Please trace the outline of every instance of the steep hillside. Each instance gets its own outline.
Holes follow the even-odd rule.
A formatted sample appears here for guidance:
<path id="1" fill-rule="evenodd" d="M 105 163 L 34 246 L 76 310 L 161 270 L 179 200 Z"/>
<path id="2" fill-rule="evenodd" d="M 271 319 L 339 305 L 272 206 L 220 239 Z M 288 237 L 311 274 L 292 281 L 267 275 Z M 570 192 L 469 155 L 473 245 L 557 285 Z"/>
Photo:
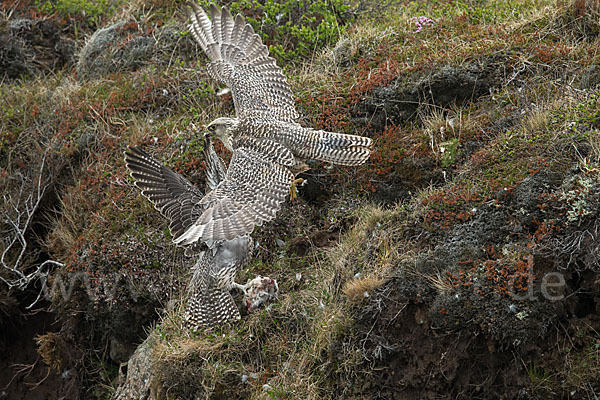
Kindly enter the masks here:
<path id="1" fill-rule="evenodd" d="M 137 144 L 204 189 L 202 126 L 218 116 L 234 114 L 232 99 L 205 73 L 206 58 L 187 31 L 184 1 L 147 1 L 13 0 L 0 3 L 0 259 L 0 398 L 87 398 L 466 399 L 594 399 L 600 392 L 600 118 L 600 4 L 596 0 L 432 1 L 226 1 L 234 12 L 241 12 L 259 33 L 283 69 L 295 93 L 302 125 L 367 136 L 376 142 L 370 162 L 357 168 L 312 164 L 298 199 L 287 203 L 276 219 L 253 232 L 258 245 L 251 264 L 240 273 L 240 283 L 261 273 L 279 280 L 279 300 L 221 329 L 191 332 L 181 327 L 186 289 L 194 261 L 173 245 L 167 224 L 139 193 L 124 167 L 123 150 Z M 217 151 L 228 160 L 228 151 L 217 145 Z"/>

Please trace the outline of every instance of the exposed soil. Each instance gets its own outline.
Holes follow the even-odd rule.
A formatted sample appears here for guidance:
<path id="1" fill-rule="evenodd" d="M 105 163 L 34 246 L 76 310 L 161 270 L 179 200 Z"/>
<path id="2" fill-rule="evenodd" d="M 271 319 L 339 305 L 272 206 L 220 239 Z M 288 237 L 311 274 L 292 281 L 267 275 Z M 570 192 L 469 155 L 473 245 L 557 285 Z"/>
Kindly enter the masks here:
<path id="1" fill-rule="evenodd" d="M 386 307 L 379 316 L 368 315 L 361 321 L 362 329 L 359 339 L 367 352 L 373 356 L 372 365 L 378 373 L 363 377 L 351 383 L 343 390 L 345 398 L 406 399 L 539 399 L 546 398 L 536 385 L 535 374 L 542 370 L 562 371 L 565 367 L 565 358 L 559 354 L 568 340 L 574 348 L 581 348 L 584 344 L 576 338 L 579 328 L 600 330 L 600 317 L 596 314 L 590 314 L 581 319 L 574 315 L 549 332 L 542 340 L 517 347 L 497 348 L 497 342 L 477 332 L 464 331 L 444 334 L 437 334 L 435 329 L 431 329 L 427 316 L 427 307 L 423 304 L 406 303 L 392 294 L 387 302 L 390 306 Z M 563 393 L 564 398 L 588 398 L 583 394 Z M 590 384 L 597 393 L 600 388 L 600 382 Z"/>
<path id="2" fill-rule="evenodd" d="M 22 309 L 21 319 L 13 318 L 3 329 L 0 335 L 0 393 L 0 399 L 21 400 L 39 400 L 78 399 L 77 373 L 71 369 L 65 368 L 60 374 L 53 371 L 45 364 L 37 350 L 36 337 L 51 332 L 57 332 L 61 327 L 56 321 L 55 314 L 44 311 L 30 312 Z"/>

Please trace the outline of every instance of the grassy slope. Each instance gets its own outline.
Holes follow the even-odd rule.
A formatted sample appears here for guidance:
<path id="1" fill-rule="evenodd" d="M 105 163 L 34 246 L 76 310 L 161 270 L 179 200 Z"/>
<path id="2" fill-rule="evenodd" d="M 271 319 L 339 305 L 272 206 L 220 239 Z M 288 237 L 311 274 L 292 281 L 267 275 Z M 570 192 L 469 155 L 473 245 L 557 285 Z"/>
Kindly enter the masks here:
<path id="1" fill-rule="evenodd" d="M 381 307 L 398 314 L 408 305 L 425 303 L 429 322 L 436 331 L 483 333 L 499 348 L 515 348 L 530 335 L 545 337 L 545 330 L 536 324 L 514 327 L 514 314 L 509 321 L 479 320 L 458 329 L 451 324 L 463 318 L 461 303 L 450 316 L 440 303 L 459 294 L 476 276 L 485 280 L 480 298 L 473 300 L 475 310 L 504 316 L 512 298 L 506 292 L 507 281 L 518 280 L 523 268 L 543 239 L 552 235 L 553 216 L 536 223 L 528 237 L 515 238 L 502 245 L 514 252 L 484 260 L 463 259 L 436 266 L 436 270 L 415 268 L 452 228 L 474 219 L 474 210 L 493 200 L 498 190 L 510 190 L 543 169 L 562 175 L 574 167 L 582 178 L 598 179 L 598 98 L 559 77 L 579 72 L 598 60 L 596 54 L 586 52 L 590 43 L 581 39 L 583 19 L 570 19 L 568 5 L 539 2 L 513 2 L 497 7 L 479 7 L 443 3 L 413 4 L 385 14 L 383 23 L 373 25 L 367 20 L 350 30 L 345 47 L 346 66 L 340 66 L 334 50 L 325 52 L 297 76 L 292 73 L 292 81 L 299 91 L 300 103 L 310 109 L 309 122 L 323 128 L 353 131 L 362 129 L 379 139 L 376 154 L 369 166 L 359 172 L 357 182 L 365 182 L 367 190 L 379 191 L 365 180 L 384 176 L 376 181 L 391 181 L 401 158 L 444 169 L 446 182 L 429 188 L 421 179 L 408 183 L 422 190 L 388 210 L 366 205 L 355 212 L 356 222 L 335 249 L 317 253 L 307 270 L 292 259 L 286 265 L 282 300 L 267 310 L 245 319 L 245 323 L 231 330 L 182 338 L 175 316 L 163 321 L 155 350 L 158 358 L 157 371 L 164 388 L 179 394 L 179 382 L 190 382 L 185 389 L 237 393 L 259 398 L 313 398 L 345 395 L 370 396 L 377 392 L 377 382 L 361 394 L 364 379 L 377 381 L 390 370 L 393 350 L 378 363 L 375 343 L 369 347 L 369 331 L 387 321 L 374 319 L 373 325 L 363 326 L 364 315 Z M 373 87 L 389 83 L 398 76 L 411 80 L 411 72 L 431 69 L 438 65 L 463 65 L 492 56 L 499 56 L 506 75 L 495 84 L 494 94 L 474 103 L 445 110 L 432 105 L 421 105 L 419 118 L 399 126 L 388 126 L 380 132 L 352 124 L 352 110 Z M 506 395 L 514 396 L 519 386 L 528 392 L 544 395 L 591 390 L 585 385 L 597 375 L 597 335 L 592 326 L 588 329 L 572 328 L 585 339 L 575 347 L 556 347 L 557 364 L 522 353 L 520 372 Z M 420 15 L 431 16 L 437 24 L 414 35 L 406 32 L 412 27 L 408 18 Z M 298 284 L 290 271 L 299 271 L 309 278 Z M 495 123 L 503 119 L 511 120 L 509 129 L 498 128 Z M 453 155 L 444 152 L 455 140 L 459 144 Z M 535 312 L 547 305 L 519 305 Z M 252 376 L 247 384 L 239 384 L 242 375 Z M 581 375 L 580 362 L 592 367 Z M 487 308 L 489 297 L 501 299 Z M 378 351 L 386 350 L 384 337 Z M 480 272 L 484 265 L 495 272 Z M 539 318 L 554 318 L 551 311 Z M 204 379 L 195 381 L 202 370 Z M 585 148 L 585 158 L 577 152 Z"/>
<path id="2" fill-rule="evenodd" d="M 317 167 L 311 179 L 329 188 L 326 198 L 306 198 L 288 206 L 274 223 L 256 232 L 261 246 L 254 262 L 242 274 L 242 279 L 261 273 L 278 279 L 282 293 L 279 302 L 220 331 L 193 333 L 180 330 L 182 305 L 170 305 L 150 334 L 155 336 L 153 351 L 156 390 L 172 398 L 189 398 L 196 393 L 264 398 L 307 398 L 366 397 L 378 390 L 384 395 L 427 386 L 427 367 L 447 371 L 438 362 L 429 361 L 425 370 L 415 369 L 417 378 L 397 381 L 388 376 L 408 373 L 399 363 L 417 363 L 410 355 L 442 338 L 439 343 L 457 343 L 466 338 L 485 338 L 488 357 L 510 366 L 501 356 L 510 350 L 519 361 L 510 390 L 557 397 L 570 392 L 589 393 L 599 369 L 597 325 L 570 321 L 578 303 L 512 301 L 508 283 L 519 283 L 518 293 L 528 290 L 527 268 L 541 274 L 559 265 L 570 280 L 599 267 L 579 252 L 572 263 L 559 252 L 543 251 L 559 242 L 567 249 L 577 232 L 593 232 L 597 206 L 600 153 L 597 86 L 586 87 L 584 72 L 598 61 L 598 10 L 583 2 L 507 1 L 499 5 L 453 2 L 399 2 L 368 11 L 351 25 L 336 47 L 319 52 L 310 60 L 299 58 L 286 69 L 307 125 L 364 134 L 376 139 L 376 151 L 368 165 L 355 169 Z M 65 271 L 85 273 L 98 285 L 120 273 L 156 305 L 182 296 L 190 261 L 168 245 L 170 238 L 163 222 L 128 182 L 121 155 L 128 144 L 142 144 L 195 182 L 202 184 L 201 143 L 189 126 L 232 111 L 230 102 L 217 99 L 187 34 L 178 33 L 160 40 L 152 59 L 134 71 L 113 73 L 80 82 L 69 69 L 0 86 L 5 101 L 1 107 L 0 180 L 10 189 L 19 183 L 12 178 L 46 154 L 61 202 L 44 243 L 51 258 L 65 263 Z M 411 117 L 369 122 L 369 100 L 377 97 L 375 89 L 392 83 L 403 89 L 427 79 L 443 67 L 482 70 L 491 90 L 468 97 L 463 104 L 442 104 L 424 94 Z M 157 32 L 174 17 L 183 20 L 179 6 L 156 1 L 152 12 L 135 2 L 125 14 L 140 22 L 131 28 L 135 37 Z M 486 224 L 493 226 L 496 208 L 521 231 L 447 248 L 444 244 L 459 239 Z M 465 378 L 468 384 L 454 388 L 434 374 L 429 391 L 456 396 L 461 389 L 476 397 L 475 383 L 485 382 L 483 396 L 490 396 L 498 382 L 491 374 Z M 480 339 L 466 340 L 463 355 L 453 361 L 479 365 L 469 353 L 481 352 Z M 97 304 L 84 306 L 109 321 L 114 301 L 98 296 Z M 553 343 L 541 349 L 553 355 L 545 358 L 526 349 L 541 339 Z M 533 180 L 535 201 L 523 202 L 517 193 Z M 424 341 L 399 341 L 413 325 Z M 426 16 L 435 21 L 419 31 L 411 17 Z M 66 312 L 82 307 L 55 299 L 55 307 Z M 114 371 L 89 383 L 114 384 Z M 521 214 L 541 210 L 534 220 L 524 221 Z M 525 313 L 518 317 L 506 311 L 512 304 Z M 285 239 L 285 247 L 277 246 L 274 237 Z M 443 349 L 434 349 L 432 354 L 440 359 Z M 339 245 L 327 244 L 340 235 Z M 120 326 L 106 322 L 113 331 Z M 110 19 L 98 19 L 101 27 Z"/>

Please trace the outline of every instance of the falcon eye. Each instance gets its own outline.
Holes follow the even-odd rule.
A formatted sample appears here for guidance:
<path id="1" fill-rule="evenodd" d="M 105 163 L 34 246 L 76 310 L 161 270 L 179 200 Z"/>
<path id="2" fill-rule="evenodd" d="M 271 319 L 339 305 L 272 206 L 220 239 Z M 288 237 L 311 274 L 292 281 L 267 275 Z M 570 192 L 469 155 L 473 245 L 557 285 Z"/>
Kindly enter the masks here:
<path id="1" fill-rule="evenodd" d="M 215 132 L 216 128 L 216 125 L 212 125 L 208 127 L 208 130 L 211 132 Z"/>

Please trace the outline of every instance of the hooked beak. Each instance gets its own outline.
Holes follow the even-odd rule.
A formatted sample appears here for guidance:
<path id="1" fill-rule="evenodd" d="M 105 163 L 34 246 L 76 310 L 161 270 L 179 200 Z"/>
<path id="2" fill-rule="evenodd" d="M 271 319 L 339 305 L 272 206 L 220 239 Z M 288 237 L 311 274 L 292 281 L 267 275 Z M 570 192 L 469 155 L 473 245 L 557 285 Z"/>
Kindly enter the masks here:
<path id="1" fill-rule="evenodd" d="M 209 131 L 207 126 L 205 124 L 203 127 L 204 132 L 203 134 L 204 138 L 210 138 L 212 135 L 213 134 Z"/>

